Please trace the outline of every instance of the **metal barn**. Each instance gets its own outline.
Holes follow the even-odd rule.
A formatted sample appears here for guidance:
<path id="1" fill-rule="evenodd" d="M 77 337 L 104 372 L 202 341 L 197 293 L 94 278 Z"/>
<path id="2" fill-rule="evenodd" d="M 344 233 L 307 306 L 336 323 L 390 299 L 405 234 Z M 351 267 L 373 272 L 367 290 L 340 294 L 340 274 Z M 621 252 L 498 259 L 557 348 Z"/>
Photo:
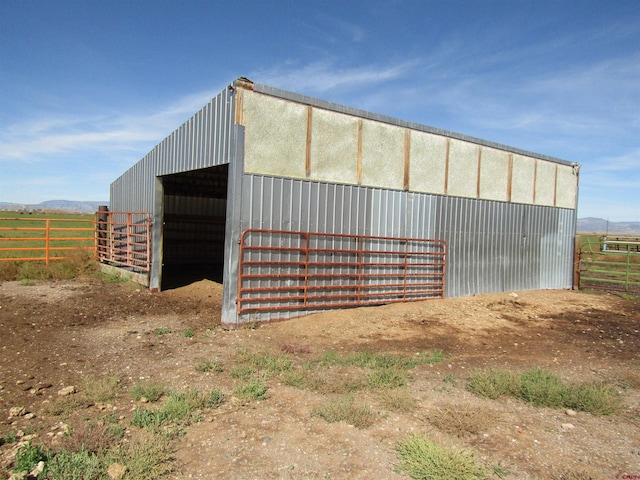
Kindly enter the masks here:
<path id="1" fill-rule="evenodd" d="M 248 322 L 287 318 L 325 309 L 515 290 L 572 288 L 579 164 L 307 97 L 239 78 L 111 184 L 111 209 L 115 212 L 147 212 L 151 218 L 149 287 L 153 290 L 168 288 L 186 275 L 193 274 L 223 282 L 222 323 L 229 328 Z"/>

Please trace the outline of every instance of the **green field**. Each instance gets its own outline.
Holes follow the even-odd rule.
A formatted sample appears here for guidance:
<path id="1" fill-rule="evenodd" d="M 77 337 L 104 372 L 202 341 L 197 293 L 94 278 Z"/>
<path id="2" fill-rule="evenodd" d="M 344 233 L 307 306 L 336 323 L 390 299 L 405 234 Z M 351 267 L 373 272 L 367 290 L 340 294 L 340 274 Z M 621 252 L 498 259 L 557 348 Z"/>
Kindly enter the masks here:
<path id="1" fill-rule="evenodd" d="M 47 237 L 47 221 L 48 219 L 49 253 L 49 259 L 58 259 L 64 257 L 74 250 L 91 250 L 94 246 L 94 215 L 64 213 L 56 212 L 21 213 L 14 211 L 0 211 L 0 261 L 26 258 L 43 261 L 46 257 Z"/>

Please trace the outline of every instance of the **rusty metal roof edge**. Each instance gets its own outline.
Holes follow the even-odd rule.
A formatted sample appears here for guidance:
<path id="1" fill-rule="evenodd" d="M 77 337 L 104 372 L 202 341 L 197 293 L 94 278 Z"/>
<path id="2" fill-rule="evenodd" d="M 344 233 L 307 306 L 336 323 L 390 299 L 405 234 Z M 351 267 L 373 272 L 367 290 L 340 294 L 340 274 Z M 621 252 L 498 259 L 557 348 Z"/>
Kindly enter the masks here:
<path id="1" fill-rule="evenodd" d="M 363 110 L 327 101 L 266 85 L 254 82 L 241 76 L 243 87 L 248 81 L 252 86 L 254 92 L 272 96 L 299 103 L 313 106 L 319 108 L 345 114 L 415 130 L 469 142 L 488 147 L 555 163 L 579 168 L 580 164 L 547 155 L 529 151 L 487 140 L 429 126 Z"/>

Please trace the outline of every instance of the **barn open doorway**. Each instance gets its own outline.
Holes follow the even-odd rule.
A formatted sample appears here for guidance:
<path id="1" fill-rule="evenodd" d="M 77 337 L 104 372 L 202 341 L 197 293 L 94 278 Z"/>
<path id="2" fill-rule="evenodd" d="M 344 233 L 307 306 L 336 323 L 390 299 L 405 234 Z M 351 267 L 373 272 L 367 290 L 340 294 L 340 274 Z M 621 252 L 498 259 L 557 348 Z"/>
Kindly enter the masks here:
<path id="1" fill-rule="evenodd" d="M 227 199 L 228 164 L 159 177 L 163 187 L 163 211 L 162 242 L 163 258 L 161 290 L 180 287 L 203 279 L 207 279 L 221 283 L 224 264 L 224 247 Z"/>

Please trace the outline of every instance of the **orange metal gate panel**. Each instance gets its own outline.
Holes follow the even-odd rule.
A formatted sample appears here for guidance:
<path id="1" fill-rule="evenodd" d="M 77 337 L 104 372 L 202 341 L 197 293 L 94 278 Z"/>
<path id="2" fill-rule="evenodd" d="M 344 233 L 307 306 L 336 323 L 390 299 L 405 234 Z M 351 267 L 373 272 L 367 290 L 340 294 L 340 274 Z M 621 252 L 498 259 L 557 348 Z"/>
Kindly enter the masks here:
<path id="1" fill-rule="evenodd" d="M 443 297 L 446 261 L 446 243 L 441 240 L 269 230 L 248 229 L 241 234 L 237 305 L 239 313 L 296 310 L 317 310 L 412 301 Z"/>
<path id="2" fill-rule="evenodd" d="M 148 273 L 150 269 L 151 257 L 151 222 L 149 214 L 145 212 L 110 212 L 102 211 L 96 214 L 96 236 L 95 240 L 97 257 L 100 262 L 123 268 L 128 268 L 135 272 L 142 273 Z"/>

